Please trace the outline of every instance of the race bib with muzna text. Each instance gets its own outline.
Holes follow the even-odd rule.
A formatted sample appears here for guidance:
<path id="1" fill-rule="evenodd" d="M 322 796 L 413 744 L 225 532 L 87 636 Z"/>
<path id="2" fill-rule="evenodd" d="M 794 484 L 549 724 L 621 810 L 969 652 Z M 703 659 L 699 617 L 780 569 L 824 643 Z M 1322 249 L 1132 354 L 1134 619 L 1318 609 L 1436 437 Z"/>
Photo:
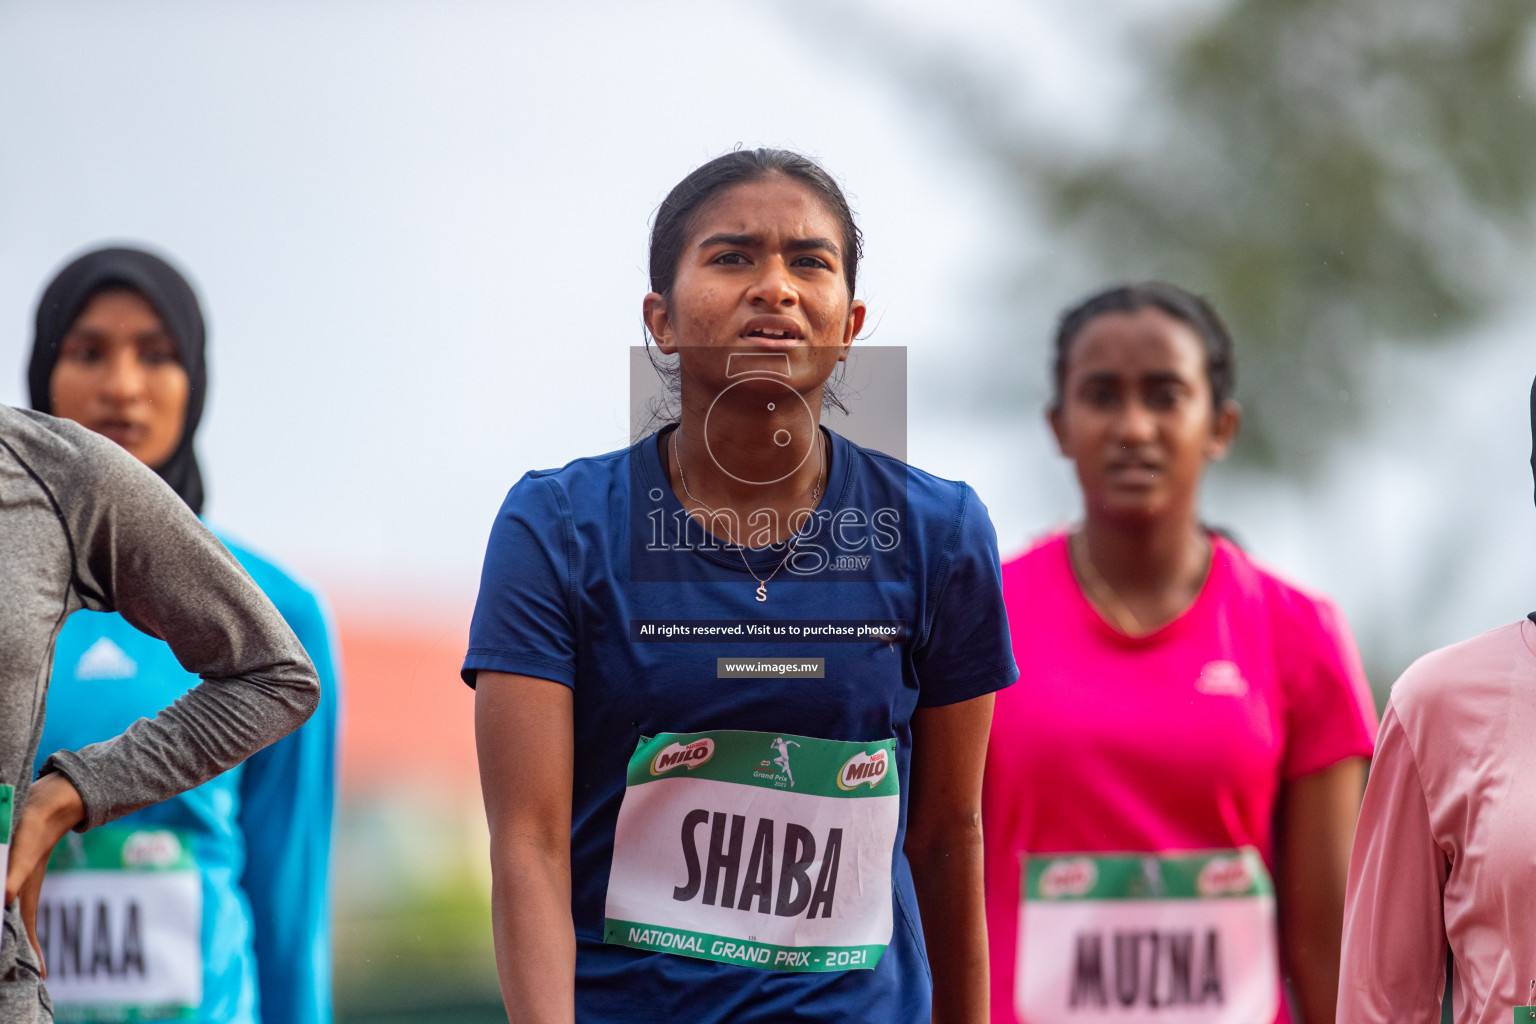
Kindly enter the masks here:
<path id="1" fill-rule="evenodd" d="M 1273 884 L 1259 854 L 1250 848 L 1168 854 L 1059 854 L 1030 856 L 1023 865 L 1015 985 L 1015 1009 L 1019 1019 L 1034 1024 L 1099 1024 L 1142 1020 L 1176 1024 L 1272 1024 L 1279 1010 L 1278 948 Z"/>
<path id="2" fill-rule="evenodd" d="M 900 808 L 894 739 L 863 743 L 761 732 L 715 731 L 642 738 L 631 758 L 616 828 L 605 915 L 604 942 L 770 970 L 812 972 L 874 968 L 892 936 L 892 863 Z"/>
<path id="3" fill-rule="evenodd" d="M 36 931 L 48 972 L 47 983 L 58 1019 L 100 1022 L 129 1022 L 194 1019 L 202 994 L 202 886 L 187 833 L 171 829 L 106 826 L 89 832 L 67 834 L 51 855 L 40 898 Z"/>

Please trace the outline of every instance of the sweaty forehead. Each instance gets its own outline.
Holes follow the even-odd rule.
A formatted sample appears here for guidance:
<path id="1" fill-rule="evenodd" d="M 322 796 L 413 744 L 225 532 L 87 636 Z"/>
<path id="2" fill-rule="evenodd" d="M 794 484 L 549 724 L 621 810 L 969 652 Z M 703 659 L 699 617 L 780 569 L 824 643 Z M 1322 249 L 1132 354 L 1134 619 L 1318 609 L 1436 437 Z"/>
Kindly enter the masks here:
<path id="1" fill-rule="evenodd" d="M 1114 312 L 1099 315 L 1085 325 L 1071 343 L 1067 368 L 1069 376 L 1112 374 L 1118 376 L 1141 377 L 1151 375 L 1198 379 L 1205 376 L 1205 350 L 1199 337 L 1187 324 L 1156 309 L 1146 308 L 1129 313 Z"/>
<path id="2" fill-rule="evenodd" d="M 842 231 L 838 219 L 817 194 L 804 184 L 781 174 L 771 174 L 765 177 L 731 186 L 714 195 L 696 211 L 689 225 L 689 246 L 696 246 L 701 240 L 717 234 L 759 235 L 767 239 L 789 239 L 819 237 L 835 239 L 842 245 Z"/>

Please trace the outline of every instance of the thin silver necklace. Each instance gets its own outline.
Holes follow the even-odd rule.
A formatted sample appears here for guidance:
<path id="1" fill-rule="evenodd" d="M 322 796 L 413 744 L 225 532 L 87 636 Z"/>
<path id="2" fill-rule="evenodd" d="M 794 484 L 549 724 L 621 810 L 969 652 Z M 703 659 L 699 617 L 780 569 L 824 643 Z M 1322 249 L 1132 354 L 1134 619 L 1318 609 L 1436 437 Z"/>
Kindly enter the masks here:
<path id="1" fill-rule="evenodd" d="M 1086 536 L 1081 532 L 1074 532 L 1069 539 L 1069 559 L 1078 573 L 1091 601 L 1106 613 L 1111 622 L 1120 632 L 1132 637 L 1141 637 L 1149 632 L 1112 587 L 1097 570 L 1088 552 Z"/>
<path id="2" fill-rule="evenodd" d="M 1071 534 L 1068 541 L 1069 561 L 1077 571 L 1091 602 L 1107 614 L 1115 628 L 1133 638 L 1139 638 L 1158 631 L 1167 623 L 1148 629 L 1132 611 L 1118 593 L 1099 572 L 1091 557 L 1085 532 L 1079 528 Z M 1209 575 L 1212 555 L 1208 545 L 1205 556 L 1206 574 L 1196 592 L 1197 597 Z M 1180 611 L 1174 618 L 1182 616 L 1185 611 Z"/>
<path id="3" fill-rule="evenodd" d="M 756 601 L 767 602 L 767 585 L 787 563 L 794 553 L 799 537 L 798 529 L 791 538 L 786 555 L 766 578 L 759 578 L 745 557 L 745 545 L 737 543 L 738 553 L 747 571 L 757 583 Z M 679 479 L 685 494 L 690 501 L 706 510 L 712 517 L 719 514 L 716 509 L 693 496 L 687 484 L 677 439 L 680 427 L 671 436 L 672 453 L 677 462 Z M 816 440 L 819 458 L 818 472 L 810 498 L 810 506 L 814 510 L 819 500 L 822 488 L 822 477 L 825 470 L 825 458 L 824 443 L 818 428 Z"/>

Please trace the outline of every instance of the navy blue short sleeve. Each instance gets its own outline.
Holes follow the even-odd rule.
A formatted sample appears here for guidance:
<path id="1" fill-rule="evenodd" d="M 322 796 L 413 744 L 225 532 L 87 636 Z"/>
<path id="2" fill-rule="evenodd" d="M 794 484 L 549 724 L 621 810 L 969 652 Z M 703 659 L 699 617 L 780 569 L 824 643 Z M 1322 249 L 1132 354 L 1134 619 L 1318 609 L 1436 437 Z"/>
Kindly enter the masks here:
<path id="1" fill-rule="evenodd" d="M 1016 680 L 1018 672 L 1013 655 L 1001 588 L 1000 562 L 995 533 L 985 506 L 972 488 L 964 485 L 951 532 L 952 543 L 947 543 L 936 573 L 934 608 L 922 641 L 913 654 L 920 684 L 919 707 L 934 707 L 956 703 L 1004 688 Z"/>
<path id="2" fill-rule="evenodd" d="M 572 687 L 575 682 L 575 626 L 572 610 L 574 539 L 569 506 L 557 484 L 546 476 L 529 473 L 510 490 L 492 527 L 470 630 L 469 649 L 460 675 L 472 687 L 481 669 L 546 678 Z"/>

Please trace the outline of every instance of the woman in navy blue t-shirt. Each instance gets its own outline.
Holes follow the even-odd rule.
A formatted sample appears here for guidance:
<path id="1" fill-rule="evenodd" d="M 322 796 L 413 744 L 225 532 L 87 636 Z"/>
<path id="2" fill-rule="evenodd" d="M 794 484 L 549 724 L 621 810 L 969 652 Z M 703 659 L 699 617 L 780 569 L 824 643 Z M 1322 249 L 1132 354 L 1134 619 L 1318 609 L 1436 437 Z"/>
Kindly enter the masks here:
<path id="1" fill-rule="evenodd" d="M 865 321 L 865 304 L 853 298 L 861 239 L 842 191 L 820 166 L 791 152 L 734 151 L 695 170 L 661 204 L 653 231 L 645 326 L 675 375 L 679 419 L 627 449 L 525 476 L 510 491 L 491 532 L 463 677 L 476 688 L 477 743 L 491 836 L 497 961 L 508 1014 L 516 1021 L 985 1021 L 987 991 L 980 824 L 981 776 L 993 694 L 1016 677 L 1001 599 L 996 541 L 985 508 L 967 485 L 938 479 L 819 427 L 825 386 Z"/>

